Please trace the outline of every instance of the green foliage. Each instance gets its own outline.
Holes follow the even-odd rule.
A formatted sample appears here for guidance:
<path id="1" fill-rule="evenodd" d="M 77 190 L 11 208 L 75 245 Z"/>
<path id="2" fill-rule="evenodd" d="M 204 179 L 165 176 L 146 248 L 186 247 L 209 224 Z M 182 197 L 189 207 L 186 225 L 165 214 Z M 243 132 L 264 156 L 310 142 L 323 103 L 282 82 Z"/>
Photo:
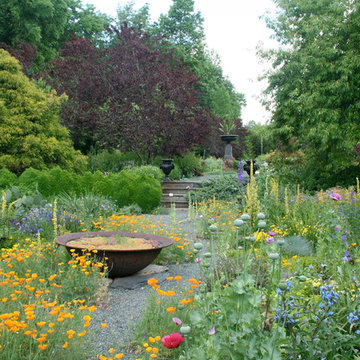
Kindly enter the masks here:
<path id="1" fill-rule="evenodd" d="M 32 191 L 37 191 L 47 198 L 52 198 L 61 195 L 63 196 L 70 195 L 84 196 L 90 193 L 101 196 L 116 202 L 118 207 L 123 207 L 135 203 L 140 206 L 143 212 L 149 212 L 159 205 L 162 191 L 160 181 L 163 176 L 159 168 L 151 166 L 147 166 L 139 168 L 124 170 L 117 173 L 110 173 L 106 176 L 99 171 L 94 173 L 86 172 L 83 176 L 57 168 L 42 171 L 31 168 L 27 169 L 18 179 L 19 186 Z"/>
<path id="2" fill-rule="evenodd" d="M 20 176 L 18 180 L 19 185 L 27 189 L 35 191 L 36 190 L 40 192 L 43 196 L 48 198 L 59 194 L 63 192 L 65 193 L 72 194 L 78 193 L 81 191 L 80 184 L 81 176 L 77 174 L 68 172 L 57 167 L 49 170 L 44 170 L 42 171 L 31 168 L 24 171 Z"/>
<path id="3" fill-rule="evenodd" d="M 222 170 L 224 165 L 223 159 L 210 156 L 205 159 L 204 159 L 202 164 L 203 166 L 204 172 L 210 172 L 215 171 Z"/>
<path id="4" fill-rule="evenodd" d="M 92 172 L 100 171 L 103 172 L 118 172 L 127 167 L 130 167 L 135 165 L 139 165 L 139 158 L 135 153 L 131 152 L 121 152 L 118 150 L 110 151 L 106 149 L 100 152 L 96 153 L 88 153 L 88 164 L 87 169 Z"/>
<path id="5" fill-rule="evenodd" d="M 136 28 L 141 28 L 147 31 L 151 30 L 149 8 L 149 4 L 146 4 L 136 11 L 134 8 L 135 1 L 128 1 L 124 6 L 119 5 L 117 11 L 117 17 L 118 21 L 117 22 L 118 26 L 120 26 L 125 22 L 127 22 L 128 26 Z"/>
<path id="6" fill-rule="evenodd" d="M 310 241 L 307 239 L 301 236 L 297 235 L 292 235 L 294 236 L 288 236 L 285 238 L 285 242 L 283 246 L 283 248 L 284 252 L 290 255 L 295 256 L 309 256 L 313 255 L 314 251 L 314 249 Z"/>
<path id="7" fill-rule="evenodd" d="M 195 175 L 197 171 L 201 171 L 202 169 L 202 159 L 198 157 L 192 152 L 189 152 L 181 156 L 177 157 L 174 158 L 174 160 L 175 166 L 178 167 L 181 173 L 181 177 L 187 178 Z"/>
<path id="8" fill-rule="evenodd" d="M 281 183 L 286 184 L 294 184 L 300 183 L 300 181 L 304 167 L 305 157 L 304 153 L 300 150 L 295 152 L 290 153 L 285 151 L 276 150 L 266 155 L 266 160 L 269 164 L 269 168 L 274 171 L 274 174 L 279 177 Z"/>
<path id="9" fill-rule="evenodd" d="M 173 0 L 173 4 L 171 5 L 167 15 L 161 15 L 159 19 L 159 27 L 160 33 L 166 37 L 171 43 L 181 46 L 183 48 L 184 52 L 190 54 L 201 50 L 204 37 L 203 24 L 203 19 L 200 12 L 194 12 L 194 0 Z"/>
<path id="10" fill-rule="evenodd" d="M 130 204 L 132 205 L 125 206 L 119 209 L 118 212 L 119 214 L 124 215 L 129 215 L 127 216 L 134 215 L 140 215 L 142 212 L 142 210 L 140 206 L 136 204 Z"/>
<path id="11" fill-rule="evenodd" d="M 162 191 L 160 181 L 142 171 L 122 170 L 121 172 L 114 174 L 111 173 L 95 184 L 94 191 L 107 197 L 108 199 L 115 200 L 119 207 L 123 207 L 135 203 L 139 205 L 143 212 L 148 212 L 159 206 Z"/>
<path id="12" fill-rule="evenodd" d="M 9 187 L 14 184 L 17 180 L 17 176 L 6 168 L 1 168 L 0 171 L 0 189 L 5 189 Z"/>
<path id="13" fill-rule="evenodd" d="M 197 306 L 190 313 L 191 329 L 191 347 L 186 356 L 178 359 L 197 359 L 201 360 L 229 358 L 236 359 L 266 359 L 281 360 L 281 355 L 276 346 L 280 334 L 272 333 L 265 330 L 263 326 L 263 318 L 261 312 L 261 291 L 257 289 L 255 279 L 250 274 L 246 273 L 238 277 L 225 288 L 221 287 L 221 282 L 216 283 L 212 291 L 202 295 L 201 299 L 197 301 Z M 207 334 L 214 325 L 215 335 Z M 212 315 L 217 312 L 217 316 Z"/>
<path id="14" fill-rule="evenodd" d="M 207 200 L 211 200 L 215 198 L 218 200 L 231 201 L 237 201 L 239 194 L 240 190 L 236 175 L 224 175 L 212 179 L 206 182 L 202 183 L 202 188 L 194 192 L 190 192 L 191 200 L 194 202 L 203 202 Z"/>
<path id="15" fill-rule="evenodd" d="M 20 42 L 26 42 L 37 46 L 38 52 L 38 63 L 40 64 L 53 58 L 63 42 L 74 35 L 83 36 L 91 38 L 97 43 L 99 43 L 106 27 L 110 22 L 107 16 L 96 11 L 92 5 L 83 6 L 78 0 L 25 0 L 20 2 L 16 1 L 2 1 L 0 5 L 0 41 L 10 46 L 14 47 Z"/>
<path id="16" fill-rule="evenodd" d="M 50 168 L 58 165 L 65 169 L 79 171 L 83 171 L 85 164 L 85 157 L 79 152 L 74 150 L 71 143 L 68 130 L 59 124 L 59 112 L 61 103 L 65 100 L 65 96 L 57 97 L 54 92 L 47 93 L 39 89 L 21 72 L 21 68 L 17 60 L 9 55 L 6 51 L 0 49 L 0 116 L 2 120 L 0 126 L 0 166 L 5 167 L 18 174 L 30 167 L 41 169 Z"/>
<path id="17" fill-rule="evenodd" d="M 144 165 L 146 166 L 135 167 L 131 169 L 136 175 L 141 177 L 145 176 L 149 176 L 159 181 L 161 181 L 163 180 L 165 175 L 164 174 L 163 172 L 159 167 L 151 165 Z"/>
<path id="18" fill-rule="evenodd" d="M 47 172 L 31 168 L 29 168 L 23 172 L 18 179 L 18 183 L 20 187 L 34 191 L 37 190 L 45 197 L 50 196 L 54 194 L 51 187 L 52 180 Z"/>
<path id="19" fill-rule="evenodd" d="M 276 144 L 273 139 L 272 130 L 269 125 L 264 125 L 253 122 L 255 121 L 251 121 L 245 126 L 247 133 L 245 140 L 246 146 L 246 154 L 245 158 L 253 159 L 259 156 L 270 152 L 275 149 Z"/>
<path id="20" fill-rule="evenodd" d="M 310 178 L 310 186 L 317 189 L 316 182 L 333 186 L 336 185 L 338 174 L 355 165 L 356 159 L 354 148 L 358 141 L 359 128 L 358 113 L 360 98 L 358 90 L 360 82 L 359 69 L 360 65 L 358 41 L 360 8 L 358 2 L 334 0 L 315 1 L 309 0 L 282 0 L 276 2 L 280 8 L 277 19 L 268 19 L 268 26 L 274 30 L 276 37 L 283 46 L 279 50 L 270 52 L 266 55 L 272 62 L 274 71 L 268 76 L 269 84 L 268 91 L 274 108 L 273 123 L 275 131 L 283 146 L 287 147 L 290 141 L 295 149 L 302 149 L 306 155 L 306 167 L 302 179 Z"/>

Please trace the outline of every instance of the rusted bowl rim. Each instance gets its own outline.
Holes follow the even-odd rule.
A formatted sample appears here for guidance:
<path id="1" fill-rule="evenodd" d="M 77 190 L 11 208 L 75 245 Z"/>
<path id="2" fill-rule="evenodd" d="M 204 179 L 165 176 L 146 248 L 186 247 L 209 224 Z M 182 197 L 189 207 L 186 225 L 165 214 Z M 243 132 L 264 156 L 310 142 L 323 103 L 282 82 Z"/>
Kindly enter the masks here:
<path id="1" fill-rule="evenodd" d="M 72 233 L 58 236 L 55 238 L 55 242 L 66 247 L 71 248 L 82 250 L 87 248 L 74 245 L 66 244 L 70 241 L 85 237 L 108 237 L 116 235 L 127 237 L 140 238 L 144 239 L 154 247 L 150 249 L 118 249 L 120 250 L 112 249 L 101 249 L 101 247 L 97 247 L 96 250 L 104 251 L 109 252 L 135 252 L 150 251 L 167 247 L 173 244 L 174 240 L 161 236 L 150 234 L 146 234 L 130 232 L 103 231 L 98 232 L 84 232 Z"/>

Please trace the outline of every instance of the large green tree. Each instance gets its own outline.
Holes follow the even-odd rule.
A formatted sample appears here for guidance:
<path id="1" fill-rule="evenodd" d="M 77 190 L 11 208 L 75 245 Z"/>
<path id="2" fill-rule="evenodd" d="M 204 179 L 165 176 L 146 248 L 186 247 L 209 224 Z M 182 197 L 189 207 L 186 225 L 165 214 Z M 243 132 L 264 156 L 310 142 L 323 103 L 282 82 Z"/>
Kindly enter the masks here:
<path id="1" fill-rule="evenodd" d="M 0 167 L 5 167 L 16 173 L 20 173 L 30 167 L 41 169 L 50 168 L 56 166 L 71 170 L 84 170 L 85 158 L 78 152 L 73 149 L 68 130 L 59 124 L 59 114 L 61 102 L 65 100 L 65 96 L 59 97 L 53 92 L 45 92 L 37 88 L 22 72 L 18 61 L 4 50 L 0 48 Z"/>
<path id="2" fill-rule="evenodd" d="M 360 49 L 358 45 L 360 37 L 360 2 L 351 0 L 274 0 L 280 9 L 275 19 L 268 19 L 268 24 L 274 31 L 276 37 L 281 45 L 280 50 L 265 54 L 272 60 L 273 70 L 268 76 L 269 82 L 268 92 L 274 109 L 272 121 L 283 144 L 294 143 L 306 151 L 308 170 L 312 169 L 312 178 L 322 184 L 330 186 L 339 182 L 339 176 L 345 169 L 349 169 L 355 164 L 355 154 L 354 147 L 358 141 L 360 133 L 359 111 L 360 107 Z M 312 187 L 317 187 L 313 182 Z"/>
<path id="3" fill-rule="evenodd" d="M 63 42 L 74 34 L 90 37 L 97 41 L 101 40 L 105 28 L 109 23 L 109 19 L 104 15 L 95 11 L 94 6 L 89 6 L 83 7 L 80 0 L 8 0 L 4 1 L 0 1 L 0 41 L 11 47 L 16 47 L 19 42 L 24 42 L 34 45 L 38 48 L 38 61 L 46 61 L 54 57 Z"/>

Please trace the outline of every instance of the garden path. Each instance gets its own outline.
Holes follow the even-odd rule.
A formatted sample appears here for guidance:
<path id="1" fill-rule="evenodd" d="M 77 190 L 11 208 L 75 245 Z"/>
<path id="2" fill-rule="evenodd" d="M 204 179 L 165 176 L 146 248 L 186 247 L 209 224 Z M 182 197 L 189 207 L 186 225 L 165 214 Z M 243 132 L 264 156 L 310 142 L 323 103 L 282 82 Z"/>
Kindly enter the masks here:
<path id="1" fill-rule="evenodd" d="M 141 285 L 132 290 L 111 286 L 112 281 L 109 280 L 108 292 L 109 296 L 107 304 L 99 308 L 94 314 L 92 322 L 91 329 L 94 334 L 90 340 L 91 347 L 96 349 L 97 354 L 101 354 L 106 355 L 111 346 L 118 351 L 125 351 L 118 348 L 131 339 L 134 327 L 141 316 L 147 301 L 154 290 L 146 284 Z M 188 285 L 187 279 L 200 276 L 199 266 L 193 262 L 189 264 L 177 264 L 165 266 L 169 269 L 164 273 L 154 274 L 154 277 L 162 281 L 167 277 L 180 275 L 184 278 L 177 285 Z M 188 234 L 190 239 L 195 238 L 193 221 L 188 219 L 188 209 L 177 209 L 175 224 L 180 225 L 185 233 Z M 145 215 L 154 222 L 158 221 L 166 227 L 170 227 L 174 222 L 174 217 L 169 214 L 157 215 Z M 136 355 L 127 354 L 122 358 L 127 360 L 136 358 Z M 173 283 L 164 282 L 161 287 L 166 290 L 166 286 L 173 287 Z M 101 323 L 107 323 L 107 328 L 102 328 Z"/>

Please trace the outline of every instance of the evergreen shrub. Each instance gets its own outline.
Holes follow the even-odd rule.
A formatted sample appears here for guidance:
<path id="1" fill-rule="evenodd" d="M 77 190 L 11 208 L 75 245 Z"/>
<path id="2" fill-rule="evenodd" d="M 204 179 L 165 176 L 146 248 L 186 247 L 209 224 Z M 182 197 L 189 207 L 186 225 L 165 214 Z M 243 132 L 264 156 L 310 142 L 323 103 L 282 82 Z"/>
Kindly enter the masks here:
<path id="1" fill-rule="evenodd" d="M 176 166 L 180 169 L 182 177 L 187 178 L 196 175 L 196 172 L 199 171 L 201 172 L 203 169 L 202 163 L 202 159 L 200 157 L 196 156 L 194 152 L 189 152 L 179 157 L 175 157 L 174 160 L 175 166 Z"/>
<path id="2" fill-rule="evenodd" d="M 17 180 L 17 176 L 9 170 L 6 168 L 1 168 L 0 171 L 0 189 L 5 189 L 10 187 L 15 184 Z"/>
<path id="3" fill-rule="evenodd" d="M 118 150 L 111 151 L 107 150 L 102 150 L 101 152 L 95 153 L 90 153 L 88 156 L 88 167 L 87 167 L 90 172 L 94 172 L 98 171 L 103 172 L 113 172 L 115 173 L 120 171 L 127 167 L 130 167 L 135 165 L 139 165 L 140 160 L 136 154 L 132 152 L 121 152 Z"/>
<path id="4" fill-rule="evenodd" d="M 190 192 L 188 196 L 190 196 L 193 202 L 202 202 L 216 198 L 217 200 L 230 201 L 235 201 L 238 199 L 240 192 L 240 186 L 238 182 L 237 176 L 235 175 L 226 175 L 217 177 L 203 183 L 202 188 L 194 192 Z"/>
<path id="5" fill-rule="evenodd" d="M 18 179 L 19 186 L 30 191 L 37 191 L 46 198 L 50 198 L 63 194 L 83 196 L 92 193 L 116 202 L 118 207 L 128 206 L 132 204 L 138 204 L 143 212 L 148 212 L 159 206 L 162 191 L 160 181 L 162 177 L 161 170 L 151 166 L 123 170 L 117 173 L 110 173 L 106 175 L 98 171 L 93 174 L 89 172 L 80 175 L 57 168 L 42 171 L 30 168 L 25 171 Z"/>

